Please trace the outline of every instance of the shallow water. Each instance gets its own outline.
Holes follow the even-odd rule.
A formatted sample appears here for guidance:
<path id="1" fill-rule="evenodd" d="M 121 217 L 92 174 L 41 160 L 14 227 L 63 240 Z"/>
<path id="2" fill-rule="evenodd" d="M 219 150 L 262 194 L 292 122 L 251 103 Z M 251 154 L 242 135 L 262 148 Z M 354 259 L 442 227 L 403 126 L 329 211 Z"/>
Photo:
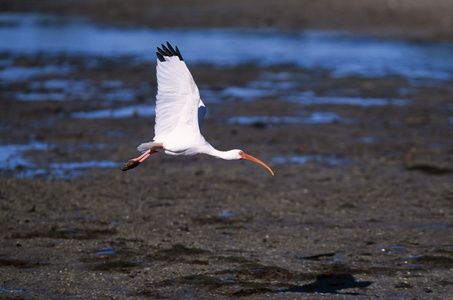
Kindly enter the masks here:
<path id="1" fill-rule="evenodd" d="M 31 163 L 24 165 L 20 168 L 15 170 L 9 169 L 0 171 L 2 173 L 9 176 L 13 176 L 19 178 L 33 178 L 56 179 L 67 179 L 84 176 L 86 170 L 92 168 L 99 168 L 104 169 L 113 168 L 117 168 L 119 169 L 122 163 L 111 161 L 88 161 L 84 162 L 77 162 L 55 163 L 51 163 L 45 168 L 36 167 Z"/>
<path id="2" fill-rule="evenodd" d="M 62 179 L 75 177 L 83 175 L 83 170 L 91 168 L 119 168 L 122 164 L 118 162 L 108 161 L 64 162 L 66 163 L 50 163 L 44 168 L 35 165 L 31 158 L 25 157 L 25 152 L 30 151 L 50 151 L 54 146 L 42 142 L 32 141 L 30 143 L 21 145 L 13 144 L 0 145 L 0 174 L 22 178 L 32 178 L 37 177 Z M 102 145 L 94 146 L 91 147 L 103 147 Z"/>
<path id="3" fill-rule="evenodd" d="M 218 216 L 220 218 L 231 218 L 235 216 L 233 213 L 219 213 Z"/>
<path id="4" fill-rule="evenodd" d="M 53 169 L 68 170 L 82 169 L 91 168 L 113 168 L 121 166 L 122 164 L 117 162 L 107 161 L 87 161 L 85 162 L 77 162 L 57 163 L 53 163 L 49 164 L 49 168 Z"/>
<path id="5" fill-rule="evenodd" d="M 291 96 L 286 98 L 286 100 L 291 102 L 298 103 L 304 105 L 349 105 L 366 107 L 373 106 L 382 106 L 395 105 L 402 106 L 408 104 L 408 100 L 402 99 L 373 98 L 353 97 L 319 97 L 312 95 L 307 95 L 306 93 L 298 96 Z"/>
<path id="6" fill-rule="evenodd" d="M 77 119 L 94 119 L 117 118 L 128 118 L 136 116 L 144 117 L 151 116 L 155 115 L 155 105 L 134 105 L 132 106 L 123 107 L 115 109 L 106 109 L 84 112 L 73 112 L 71 115 L 72 118 Z"/>
<path id="7" fill-rule="evenodd" d="M 453 43 L 411 43 L 399 41 L 387 41 L 341 32 L 311 31 L 281 31 L 270 29 L 167 29 L 121 28 L 95 25 L 82 18 L 64 18 L 40 14 L 24 14 L 0 13 L 0 72 L 0 88 L 20 83 L 25 88 L 5 90 L 5 96 L 18 101 L 43 101 L 92 100 L 109 102 L 116 101 L 125 103 L 116 103 L 114 108 L 69 112 L 71 119 L 94 119 L 147 117 L 155 115 L 154 94 L 149 83 L 132 88 L 121 80 L 69 78 L 79 68 L 69 59 L 57 60 L 51 58 L 78 56 L 80 62 L 86 66 L 95 66 L 105 58 L 127 58 L 127 62 L 150 62 L 155 60 L 155 46 L 167 40 L 178 45 L 189 65 L 206 64 L 222 67 L 249 64 L 260 66 L 284 65 L 297 66 L 312 70 L 328 70 L 331 76 L 345 76 L 382 77 L 398 75 L 406 78 L 410 88 L 401 88 L 398 98 L 363 97 L 359 89 L 344 92 L 333 90 L 323 94 L 301 88 L 301 83 L 311 79 L 307 74 L 298 72 L 264 71 L 244 86 L 233 86 L 221 89 L 206 87 L 200 88 L 202 98 L 207 103 L 238 101 L 253 101 L 265 98 L 300 104 L 300 110 L 288 115 L 275 115 L 271 112 L 266 115 L 236 116 L 219 120 L 231 124 L 265 126 L 283 124 L 302 124 L 357 123 L 361 120 L 346 118 L 334 111 L 338 105 L 369 107 L 374 106 L 403 106 L 411 104 L 411 100 L 404 99 L 422 87 L 445 86 L 453 77 Z M 26 152 L 32 150 L 49 150 L 53 146 L 43 143 L 32 142 L 28 145 L 0 145 L 0 173 L 21 177 L 41 177 L 68 178 L 81 175 L 84 169 L 96 167 L 105 168 L 120 167 L 118 162 L 100 161 L 54 163 L 42 168 L 26 157 Z M 273 159 L 276 163 L 302 163 L 313 162 L 334 165 L 345 162 L 334 158 L 305 155 Z M 22 65 L 17 58 L 23 56 L 38 57 L 39 64 Z M 363 143 L 375 143 L 374 137 L 363 137 L 356 141 Z M 303 111 L 306 106 L 318 106 L 315 111 Z M 448 121 L 453 124 L 453 115 Z M 99 107 L 110 107 L 108 103 Z M 120 132 L 110 134 L 122 136 Z"/>
<path id="8" fill-rule="evenodd" d="M 337 123 L 339 122 L 344 123 L 351 123 L 355 121 L 347 118 L 343 118 L 336 114 L 332 112 L 314 112 L 307 116 L 238 116 L 229 118 L 227 122 L 230 124 L 248 125 L 253 124 L 314 124 Z"/>
<path id="9" fill-rule="evenodd" d="M 335 166 L 341 164 L 346 164 L 348 160 L 340 158 L 333 155 L 321 156 L 323 155 L 295 155 L 297 156 L 285 157 L 273 157 L 271 160 L 276 163 L 298 163 L 303 164 L 311 162 L 332 166 Z"/>
<path id="10" fill-rule="evenodd" d="M 101 251 L 95 253 L 94 255 L 97 256 L 107 256 L 114 255 L 117 251 L 118 250 L 112 247 L 105 247 L 101 249 Z"/>
<path id="11" fill-rule="evenodd" d="M 7 41 L 0 44 L 0 52 L 9 52 L 18 54 L 35 55 L 39 53 L 118 57 L 123 56 L 132 57 L 138 61 L 155 61 L 154 48 L 167 40 L 178 45 L 189 64 L 208 64 L 220 66 L 232 66 L 251 63 L 259 66 L 280 65 L 288 64 L 310 69 L 319 68 L 331 71 L 334 76 L 348 76 L 355 75 L 367 77 L 382 77 L 396 75 L 408 78 L 427 78 L 441 80 L 451 80 L 453 76 L 453 43 L 416 43 L 382 40 L 341 32 L 311 31 L 282 31 L 271 29 L 170 29 L 118 28 L 95 25 L 81 18 L 67 18 L 38 14 L 23 14 L 1 13 L 0 18 L 0 40 Z M 0 77 L 18 76 L 16 71 L 9 75 L 7 70 L 1 70 Z"/>
<path id="12" fill-rule="evenodd" d="M 14 295 L 14 293 L 22 293 L 23 291 L 22 289 L 18 289 L 10 288 L 8 285 L 4 287 L 2 286 L 0 286 L 0 291 L 10 293 L 12 295 Z"/>
<path id="13" fill-rule="evenodd" d="M 18 167 L 29 166 L 33 165 L 29 160 L 22 158 L 22 153 L 28 151 L 32 150 L 43 151 L 47 150 L 51 147 L 46 143 L 32 141 L 28 144 L 24 145 L 9 144 L 5 145 L 0 145 L 0 169 L 14 169 Z"/>
<path id="14" fill-rule="evenodd" d="M 60 101 L 83 100 L 98 99 L 104 101 L 133 101 L 143 95 L 151 95 L 150 86 L 144 86 L 134 89 L 124 87 L 122 81 L 115 81 L 105 80 L 96 85 L 91 80 L 74 80 L 70 79 L 52 78 L 54 79 L 30 81 L 27 85 L 27 90 L 14 93 L 8 93 L 10 97 L 16 100 L 23 101 Z M 52 73 L 53 76 L 58 76 L 60 73 Z M 44 75 L 38 73 L 35 75 Z M 18 82 L 25 78 L 21 78 Z M 28 80 L 30 78 L 24 77 Z"/>

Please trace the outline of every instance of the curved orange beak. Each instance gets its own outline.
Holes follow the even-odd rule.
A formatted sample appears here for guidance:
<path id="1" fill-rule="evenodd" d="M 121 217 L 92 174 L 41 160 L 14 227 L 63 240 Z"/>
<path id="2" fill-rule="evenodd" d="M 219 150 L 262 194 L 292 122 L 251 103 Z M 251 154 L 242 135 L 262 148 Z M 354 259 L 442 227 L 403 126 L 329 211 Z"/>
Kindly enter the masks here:
<path id="1" fill-rule="evenodd" d="M 242 159 L 244 159 L 252 161 L 260 164 L 269 170 L 272 175 L 273 177 L 274 175 L 274 173 L 269 166 L 268 167 L 265 163 L 258 159 L 254 157 L 243 152 L 241 154 Z"/>

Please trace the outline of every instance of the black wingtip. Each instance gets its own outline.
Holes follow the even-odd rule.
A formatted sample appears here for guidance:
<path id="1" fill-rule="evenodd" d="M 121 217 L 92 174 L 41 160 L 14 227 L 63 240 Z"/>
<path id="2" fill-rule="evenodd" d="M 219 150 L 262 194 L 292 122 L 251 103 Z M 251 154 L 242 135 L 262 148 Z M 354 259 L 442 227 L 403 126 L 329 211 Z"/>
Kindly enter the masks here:
<path id="1" fill-rule="evenodd" d="M 175 50 L 177 51 L 175 51 L 180 60 L 183 61 L 183 58 L 177 46 L 175 46 Z"/>
<path id="2" fill-rule="evenodd" d="M 169 42 L 167 40 L 167 46 L 169 50 L 172 54 L 172 55 L 177 56 L 177 53 L 176 52 Z"/>
<path id="3" fill-rule="evenodd" d="M 165 60 L 164 56 L 158 52 L 156 52 L 156 55 L 160 62 L 164 62 Z"/>
<path id="4" fill-rule="evenodd" d="M 161 44 L 162 49 L 164 50 L 168 57 L 169 55 L 170 57 L 173 56 L 172 52 L 163 44 Z"/>
<path id="5" fill-rule="evenodd" d="M 157 46 L 157 50 L 160 55 L 165 56 L 169 56 L 165 51 L 158 47 Z"/>
<path id="6" fill-rule="evenodd" d="M 165 57 L 169 57 L 178 56 L 181 61 L 183 61 L 182 55 L 181 54 L 177 46 L 174 49 L 171 44 L 167 41 L 167 46 L 166 46 L 163 44 L 161 44 L 161 48 L 157 47 L 157 51 L 156 54 L 159 61 L 164 62 L 165 60 L 164 56 Z"/>

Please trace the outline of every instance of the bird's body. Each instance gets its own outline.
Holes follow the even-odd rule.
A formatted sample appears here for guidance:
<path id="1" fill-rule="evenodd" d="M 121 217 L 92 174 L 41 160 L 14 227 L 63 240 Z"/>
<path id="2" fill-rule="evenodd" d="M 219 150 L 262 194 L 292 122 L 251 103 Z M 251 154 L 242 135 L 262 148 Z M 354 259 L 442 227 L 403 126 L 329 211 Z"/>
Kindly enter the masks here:
<path id="1" fill-rule="evenodd" d="M 131 160 L 123 166 L 122 170 L 126 171 L 137 166 L 151 155 L 160 149 L 164 150 L 166 154 L 173 155 L 184 155 L 207 154 L 221 159 L 230 160 L 247 159 L 262 164 L 273 174 L 272 170 L 262 162 L 238 149 L 227 151 L 220 151 L 211 146 L 202 135 L 200 131 L 201 124 L 206 112 L 206 108 L 200 97 L 198 88 L 177 47 L 173 48 L 167 41 L 167 47 L 162 44 L 162 48 L 158 48 L 157 57 L 157 66 L 156 70 L 157 78 L 158 90 L 156 98 L 156 108 L 155 135 L 152 142 L 142 143 L 137 149 L 144 154 Z"/>

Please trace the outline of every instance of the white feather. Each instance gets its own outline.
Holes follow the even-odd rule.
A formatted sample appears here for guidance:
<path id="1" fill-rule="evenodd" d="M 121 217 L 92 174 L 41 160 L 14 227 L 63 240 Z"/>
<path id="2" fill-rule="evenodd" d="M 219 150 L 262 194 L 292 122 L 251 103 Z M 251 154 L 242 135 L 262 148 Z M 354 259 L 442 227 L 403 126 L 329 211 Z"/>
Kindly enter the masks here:
<path id="1" fill-rule="evenodd" d="M 206 112 L 204 105 L 200 98 L 199 92 L 191 74 L 181 56 L 178 49 L 174 50 L 171 45 L 167 43 L 168 48 L 162 45 L 162 49 L 158 48 L 157 57 L 157 76 L 158 90 L 156 98 L 156 112 L 155 135 L 153 142 L 143 143 L 136 149 L 144 153 L 140 156 L 129 161 L 122 169 L 125 171 L 137 166 L 159 149 L 164 149 L 166 154 L 177 155 L 191 155 L 202 153 L 228 160 L 247 159 L 262 164 L 273 174 L 272 170 L 262 162 L 238 149 L 227 151 L 220 151 L 211 146 L 200 133 L 200 124 Z"/>
<path id="2" fill-rule="evenodd" d="M 148 143 L 143 143 L 138 146 L 137 149 L 139 151 L 143 153 L 152 148 L 157 146 L 158 147 L 162 147 L 163 145 L 162 143 L 152 142 L 146 142 Z"/>
<path id="3" fill-rule="evenodd" d="M 156 116 L 155 133 L 154 142 L 164 142 L 177 132 L 177 136 L 186 136 L 196 134 L 200 134 L 200 129 L 198 123 L 198 107 L 202 105 L 204 106 L 201 100 L 197 86 L 193 79 L 191 74 L 184 61 L 181 61 L 178 56 L 166 57 L 164 62 L 157 60 L 157 75 L 158 91 L 156 99 Z"/>

